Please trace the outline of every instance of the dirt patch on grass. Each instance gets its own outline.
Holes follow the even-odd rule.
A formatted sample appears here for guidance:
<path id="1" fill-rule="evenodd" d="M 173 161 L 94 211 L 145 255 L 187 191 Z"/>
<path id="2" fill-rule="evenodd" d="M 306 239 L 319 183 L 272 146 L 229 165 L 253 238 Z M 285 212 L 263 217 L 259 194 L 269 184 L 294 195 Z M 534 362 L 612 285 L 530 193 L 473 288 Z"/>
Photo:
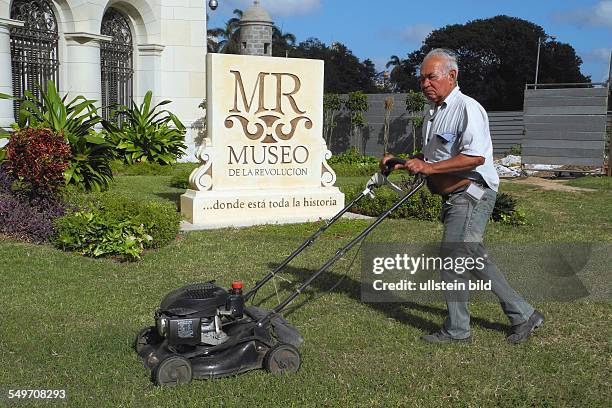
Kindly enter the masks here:
<path id="1" fill-rule="evenodd" d="M 588 188 L 578 187 L 567 185 L 565 180 L 554 180 L 536 177 L 524 177 L 526 178 L 521 178 L 509 180 L 505 180 L 512 183 L 521 184 L 526 184 L 535 186 L 539 187 L 544 190 L 551 190 L 569 192 L 594 192 L 598 190 Z"/>

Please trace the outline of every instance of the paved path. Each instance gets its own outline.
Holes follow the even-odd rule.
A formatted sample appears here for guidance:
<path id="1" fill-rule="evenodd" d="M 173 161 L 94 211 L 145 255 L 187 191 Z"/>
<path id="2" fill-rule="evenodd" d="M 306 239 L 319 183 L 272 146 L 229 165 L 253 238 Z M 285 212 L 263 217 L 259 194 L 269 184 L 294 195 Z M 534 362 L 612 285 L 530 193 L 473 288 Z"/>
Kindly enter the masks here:
<path id="1" fill-rule="evenodd" d="M 565 184 L 566 180 L 554 180 L 536 177 L 527 177 L 523 178 L 519 178 L 506 181 L 519 184 L 527 184 L 536 186 L 540 187 L 544 190 L 550 190 L 570 192 L 591 192 L 598 191 L 593 189 L 580 187 L 570 186 Z"/>

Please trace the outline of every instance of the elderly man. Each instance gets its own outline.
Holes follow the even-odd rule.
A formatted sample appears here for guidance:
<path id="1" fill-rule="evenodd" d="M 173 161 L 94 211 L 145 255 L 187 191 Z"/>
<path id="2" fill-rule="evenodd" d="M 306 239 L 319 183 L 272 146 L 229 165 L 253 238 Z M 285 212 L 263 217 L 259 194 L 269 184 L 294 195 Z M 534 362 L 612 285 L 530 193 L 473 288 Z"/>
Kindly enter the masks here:
<path id="1" fill-rule="evenodd" d="M 440 218 L 444 225 L 442 248 L 457 255 L 465 252 L 485 259 L 483 268 L 471 270 L 471 274 L 485 282 L 491 282 L 491 290 L 499 299 L 502 309 L 508 317 L 512 326 L 507 340 L 512 343 L 519 343 L 528 339 L 533 331 L 544 322 L 544 317 L 521 297 L 509 284 L 493 263 L 488 260 L 482 241 L 486 225 L 494 207 L 499 180 L 493 165 L 492 148 L 487 114 L 483 107 L 474 99 L 461 93 L 457 84 L 458 67 L 454 53 L 443 49 L 435 49 L 427 54 L 421 66 L 419 79 L 422 92 L 432 104 L 423 124 L 423 149 L 421 154 L 402 165 L 396 165 L 395 169 L 404 168 L 414 174 L 419 173 L 426 176 L 429 189 L 434 193 L 442 196 L 443 202 Z M 422 340 L 430 343 L 467 342 L 471 341 L 467 291 L 446 291 L 445 295 L 448 311 L 448 315 L 442 328 L 437 332 L 422 336 Z M 467 277 L 452 270 L 441 270 L 441 279 L 446 282 L 466 282 Z M 381 162 L 382 167 L 391 156 L 385 156 Z"/>

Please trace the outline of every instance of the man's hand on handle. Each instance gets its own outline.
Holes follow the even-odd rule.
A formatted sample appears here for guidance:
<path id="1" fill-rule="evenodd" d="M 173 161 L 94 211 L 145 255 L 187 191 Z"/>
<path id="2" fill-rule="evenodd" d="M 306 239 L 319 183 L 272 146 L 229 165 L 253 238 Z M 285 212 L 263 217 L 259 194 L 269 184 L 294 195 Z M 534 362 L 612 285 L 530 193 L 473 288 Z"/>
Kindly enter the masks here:
<path id="1" fill-rule="evenodd" d="M 412 174 L 422 174 L 426 176 L 432 174 L 433 170 L 431 164 L 426 162 L 421 159 L 423 158 L 422 154 L 418 154 L 410 159 L 406 160 L 404 164 L 397 164 L 391 169 L 392 171 L 402 169 L 406 169 Z M 384 172 L 389 170 L 386 165 L 387 162 L 395 156 L 387 154 L 381 160 L 379 165 L 382 171 Z"/>

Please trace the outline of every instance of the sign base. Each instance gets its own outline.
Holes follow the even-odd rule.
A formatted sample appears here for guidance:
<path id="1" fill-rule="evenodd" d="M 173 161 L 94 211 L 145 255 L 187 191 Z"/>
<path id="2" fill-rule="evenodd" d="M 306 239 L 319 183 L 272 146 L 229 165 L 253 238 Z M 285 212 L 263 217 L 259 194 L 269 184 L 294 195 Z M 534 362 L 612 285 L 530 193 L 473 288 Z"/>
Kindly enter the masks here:
<path id="1" fill-rule="evenodd" d="M 199 229 L 209 229 L 229 227 L 241 227 L 266 224 L 284 224 L 316 221 L 331 218 L 344 207 L 344 194 L 336 187 L 322 187 L 318 188 L 285 189 L 281 190 L 214 190 L 204 191 L 188 190 L 181 197 L 181 212 L 188 222 Z"/>

